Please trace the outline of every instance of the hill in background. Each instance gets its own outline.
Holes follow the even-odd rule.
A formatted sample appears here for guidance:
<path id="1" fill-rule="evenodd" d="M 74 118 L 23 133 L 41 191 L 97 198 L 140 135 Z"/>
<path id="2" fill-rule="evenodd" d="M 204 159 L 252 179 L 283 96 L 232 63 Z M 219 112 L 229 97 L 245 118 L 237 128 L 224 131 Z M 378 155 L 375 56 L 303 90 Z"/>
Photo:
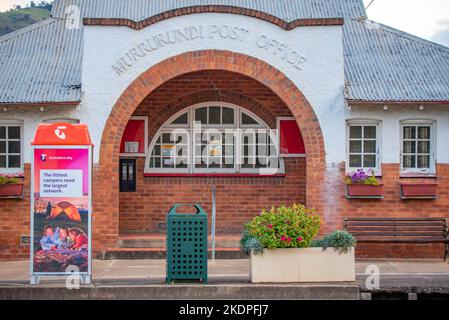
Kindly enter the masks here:
<path id="1" fill-rule="evenodd" d="M 33 4 L 29 7 L 24 8 L 18 7 L 6 12 L 0 12 L 0 36 L 28 26 L 46 19 L 50 17 L 51 5 L 46 3 L 42 3 L 38 5 Z"/>

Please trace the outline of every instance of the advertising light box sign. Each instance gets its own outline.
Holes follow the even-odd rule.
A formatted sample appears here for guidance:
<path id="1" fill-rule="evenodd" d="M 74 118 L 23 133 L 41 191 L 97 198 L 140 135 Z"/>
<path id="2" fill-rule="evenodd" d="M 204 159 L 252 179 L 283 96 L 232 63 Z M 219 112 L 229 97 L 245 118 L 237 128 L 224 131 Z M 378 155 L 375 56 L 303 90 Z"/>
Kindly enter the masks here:
<path id="1" fill-rule="evenodd" d="M 32 237 L 31 248 L 31 276 L 78 274 L 91 276 L 91 166 L 91 146 L 72 146 L 68 145 L 46 146 L 33 145 L 31 213 L 31 233 Z"/>

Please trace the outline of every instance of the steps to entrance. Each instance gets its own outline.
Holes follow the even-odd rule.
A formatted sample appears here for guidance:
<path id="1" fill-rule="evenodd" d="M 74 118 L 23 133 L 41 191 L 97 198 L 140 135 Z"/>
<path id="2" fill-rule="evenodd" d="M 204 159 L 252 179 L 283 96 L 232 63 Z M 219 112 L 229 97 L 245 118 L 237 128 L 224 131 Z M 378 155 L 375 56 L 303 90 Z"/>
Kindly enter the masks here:
<path id="1" fill-rule="evenodd" d="M 117 248 L 111 248 L 100 253 L 97 258 L 104 260 L 112 260 L 117 259 L 121 260 L 130 259 L 165 259 L 166 255 L 166 236 L 162 233 L 154 233 L 150 234 L 124 234 L 120 235 Z M 239 249 L 240 234 L 222 234 L 216 236 L 216 246 L 215 255 L 216 259 L 247 259 L 249 255 L 247 255 Z M 211 238 L 209 235 L 208 245 L 210 249 L 212 245 Z M 211 258 L 212 253 L 209 248 L 209 258 Z"/>

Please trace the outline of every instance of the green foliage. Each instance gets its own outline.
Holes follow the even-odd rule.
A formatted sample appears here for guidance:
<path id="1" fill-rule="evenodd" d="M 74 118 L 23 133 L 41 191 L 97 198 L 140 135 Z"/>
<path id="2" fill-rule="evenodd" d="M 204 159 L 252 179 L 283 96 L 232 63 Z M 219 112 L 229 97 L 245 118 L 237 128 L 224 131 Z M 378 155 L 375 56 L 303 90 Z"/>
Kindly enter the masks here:
<path id="1" fill-rule="evenodd" d="M 18 178 L 14 176 L 4 175 L 0 175 L 0 185 L 11 184 L 17 184 L 21 182 L 22 181 Z"/>
<path id="2" fill-rule="evenodd" d="M 261 253 L 259 243 L 262 249 L 291 248 L 308 248 L 312 240 L 317 234 L 320 228 L 322 222 L 321 217 L 310 210 L 301 205 L 294 204 L 293 206 L 289 207 L 284 206 L 277 208 L 274 207 L 268 211 L 264 210 L 259 216 L 255 217 L 252 221 L 245 225 L 245 230 L 241 242 L 242 250 L 255 248 L 257 251 Z"/>
<path id="3" fill-rule="evenodd" d="M 41 3 L 32 7 L 28 7 L 24 8 L 20 7 L 17 7 L 6 12 L 0 12 L 0 36 L 28 26 L 32 24 L 36 23 L 49 18 L 52 5 L 50 3 L 42 2 Z"/>
<path id="4" fill-rule="evenodd" d="M 316 239 L 311 242 L 311 247 L 321 247 L 324 249 L 330 248 L 328 247 L 334 248 L 340 253 L 348 253 L 352 247 L 356 246 L 356 239 L 349 233 L 345 231 L 341 230 L 337 230 L 325 236 L 321 239 Z"/>

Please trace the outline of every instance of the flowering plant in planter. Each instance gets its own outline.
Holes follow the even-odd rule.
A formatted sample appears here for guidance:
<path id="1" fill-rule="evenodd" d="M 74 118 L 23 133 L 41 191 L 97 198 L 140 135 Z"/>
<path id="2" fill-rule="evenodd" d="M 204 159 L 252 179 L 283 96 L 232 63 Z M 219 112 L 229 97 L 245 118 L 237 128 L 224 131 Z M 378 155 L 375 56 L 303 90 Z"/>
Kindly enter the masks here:
<path id="1" fill-rule="evenodd" d="M 379 183 L 375 175 L 374 170 L 369 170 L 369 172 L 365 172 L 362 168 L 356 171 L 345 177 L 345 181 L 347 186 L 348 194 L 351 198 L 352 196 L 359 197 L 372 197 L 381 198 L 383 194 L 383 185 Z"/>
<path id="2" fill-rule="evenodd" d="M 23 192 L 23 183 L 22 181 L 23 175 L 16 175 L 0 174 L 0 196 L 5 197 L 13 196 L 14 197 L 18 196 L 22 196 Z"/>
<path id="3" fill-rule="evenodd" d="M 358 170 L 346 176 L 345 180 L 347 185 L 359 184 L 366 185 L 370 185 L 377 186 L 380 184 L 379 183 L 374 173 L 373 169 L 369 170 L 369 172 L 366 172 L 362 169 L 358 169 Z"/>
<path id="4" fill-rule="evenodd" d="M 345 231 L 338 231 L 328 235 L 321 239 L 315 240 L 322 222 L 321 218 L 317 214 L 301 205 L 296 204 L 291 207 L 284 206 L 265 211 L 245 225 L 244 233 L 241 242 L 241 248 L 250 255 L 250 278 L 252 283 L 334 282 L 355 281 L 355 254 L 353 248 L 355 244 L 355 239 Z"/>
<path id="5" fill-rule="evenodd" d="M 0 174 L 0 185 L 13 184 L 19 184 L 22 182 L 21 179 L 22 177 L 23 179 L 23 175 L 18 175 L 4 174 Z"/>
<path id="6" fill-rule="evenodd" d="M 302 205 L 295 204 L 290 207 L 283 206 L 278 208 L 273 207 L 268 211 L 264 210 L 261 214 L 245 225 L 243 236 L 240 243 L 243 251 L 249 253 L 252 251 L 256 254 L 261 254 L 264 249 L 293 248 L 305 248 L 309 247 L 311 242 L 318 233 L 322 222 L 321 217 Z"/>

